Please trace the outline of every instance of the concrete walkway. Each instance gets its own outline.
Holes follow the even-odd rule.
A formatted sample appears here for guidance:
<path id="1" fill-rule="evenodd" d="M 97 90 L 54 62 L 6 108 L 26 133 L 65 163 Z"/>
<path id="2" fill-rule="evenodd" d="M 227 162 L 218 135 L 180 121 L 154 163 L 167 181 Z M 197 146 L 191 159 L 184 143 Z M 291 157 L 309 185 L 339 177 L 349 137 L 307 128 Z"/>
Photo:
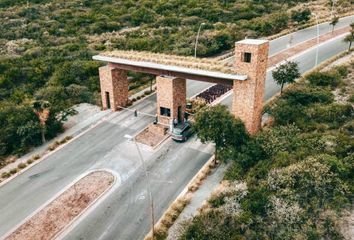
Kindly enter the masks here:
<path id="1" fill-rule="evenodd" d="M 197 213 L 199 208 L 205 203 L 213 191 L 219 184 L 222 180 L 225 172 L 228 166 L 227 164 L 222 164 L 215 169 L 214 169 L 212 173 L 206 179 L 199 188 L 193 195 L 191 202 L 187 205 L 171 228 L 169 230 L 167 240 L 173 240 L 177 239 L 181 231 L 182 226 L 181 224 L 191 218 Z"/>

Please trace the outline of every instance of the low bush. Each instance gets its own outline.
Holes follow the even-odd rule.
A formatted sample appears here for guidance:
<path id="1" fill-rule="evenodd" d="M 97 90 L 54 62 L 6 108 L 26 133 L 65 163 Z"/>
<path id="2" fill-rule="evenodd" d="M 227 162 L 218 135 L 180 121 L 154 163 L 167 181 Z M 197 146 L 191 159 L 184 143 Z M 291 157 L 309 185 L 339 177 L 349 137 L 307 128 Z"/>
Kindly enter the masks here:
<path id="1" fill-rule="evenodd" d="M 342 79 L 340 75 L 337 71 L 333 70 L 334 71 L 324 72 L 314 72 L 306 76 L 306 78 L 312 86 L 321 86 L 319 87 L 328 86 L 334 88 L 338 86 L 342 83 Z"/>
<path id="2" fill-rule="evenodd" d="M 9 172 L 11 173 L 9 174 L 13 174 L 17 173 L 18 169 L 16 168 L 11 169 Z"/>
<path id="3" fill-rule="evenodd" d="M 10 177 L 11 174 L 8 172 L 3 172 L 1 175 L 2 178 L 6 178 Z"/>
<path id="4" fill-rule="evenodd" d="M 312 87 L 314 88 L 303 86 L 299 86 L 292 88 L 287 91 L 283 93 L 282 98 L 286 100 L 289 104 L 297 105 L 297 104 L 305 106 L 310 104 L 317 103 L 332 103 L 334 99 L 334 97 L 330 90 L 322 87 Z"/>
<path id="5" fill-rule="evenodd" d="M 17 167 L 20 169 L 22 169 L 26 167 L 28 165 L 25 163 L 19 163 Z"/>
<path id="6" fill-rule="evenodd" d="M 28 159 L 27 162 L 27 164 L 31 164 L 35 161 L 32 159 Z"/>

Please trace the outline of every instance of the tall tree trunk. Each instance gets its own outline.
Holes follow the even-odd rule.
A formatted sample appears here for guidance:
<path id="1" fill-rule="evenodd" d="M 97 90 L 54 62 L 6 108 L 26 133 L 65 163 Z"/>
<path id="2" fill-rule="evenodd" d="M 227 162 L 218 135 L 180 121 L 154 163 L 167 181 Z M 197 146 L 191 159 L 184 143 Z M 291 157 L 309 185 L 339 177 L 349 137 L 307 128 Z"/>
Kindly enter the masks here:
<path id="1" fill-rule="evenodd" d="M 216 164 L 218 156 L 218 152 L 217 147 L 215 147 L 215 151 L 214 164 Z"/>
<path id="2" fill-rule="evenodd" d="M 282 81 L 281 86 L 281 93 L 282 95 L 284 85 L 284 81 Z"/>
<path id="3" fill-rule="evenodd" d="M 352 41 L 350 41 L 349 44 L 348 53 L 350 51 L 352 43 Z"/>
<path id="4" fill-rule="evenodd" d="M 45 133 L 45 126 L 41 126 L 41 133 L 42 143 L 44 144 L 46 142 Z"/>

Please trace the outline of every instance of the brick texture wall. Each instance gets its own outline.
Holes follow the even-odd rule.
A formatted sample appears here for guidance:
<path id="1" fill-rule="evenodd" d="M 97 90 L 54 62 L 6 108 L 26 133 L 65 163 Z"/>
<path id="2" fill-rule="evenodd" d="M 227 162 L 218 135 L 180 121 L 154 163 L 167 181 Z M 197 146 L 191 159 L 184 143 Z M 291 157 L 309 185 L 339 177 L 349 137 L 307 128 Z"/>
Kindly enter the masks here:
<path id="1" fill-rule="evenodd" d="M 125 107 L 128 101 L 128 86 L 127 71 L 119 69 L 109 66 L 99 67 L 100 85 L 103 110 L 108 108 L 107 103 L 106 92 L 110 93 L 109 94 L 110 102 L 110 106 L 113 111 L 117 110 L 118 106 L 122 106 Z"/>
<path id="2" fill-rule="evenodd" d="M 181 119 L 183 121 L 186 104 L 186 80 L 179 78 L 170 78 L 158 76 L 156 80 L 157 88 L 157 111 L 158 117 L 160 122 L 167 124 L 169 123 L 170 119 L 178 118 L 178 107 L 181 107 Z M 171 112 L 171 117 L 161 116 L 160 114 L 160 107 L 168 108 Z"/>
<path id="3" fill-rule="evenodd" d="M 269 45 L 267 41 L 257 44 L 244 43 L 242 41 L 235 44 L 235 64 L 236 72 L 240 74 L 244 74 L 248 76 L 247 81 L 234 81 L 234 85 L 233 114 L 238 117 L 244 122 L 249 133 L 252 134 L 258 132 L 261 127 L 261 121 L 263 106 L 263 102 L 267 64 Z M 244 52 L 251 53 L 251 62 L 244 62 Z"/>

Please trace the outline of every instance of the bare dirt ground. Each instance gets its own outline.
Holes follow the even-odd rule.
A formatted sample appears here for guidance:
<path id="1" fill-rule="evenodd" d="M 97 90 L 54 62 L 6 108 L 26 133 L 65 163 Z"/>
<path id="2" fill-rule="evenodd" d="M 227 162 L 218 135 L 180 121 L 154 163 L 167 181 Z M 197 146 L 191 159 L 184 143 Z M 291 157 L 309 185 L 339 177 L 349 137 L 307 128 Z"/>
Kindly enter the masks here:
<path id="1" fill-rule="evenodd" d="M 136 141 L 143 144 L 147 145 L 151 147 L 155 147 L 162 141 L 166 138 L 168 133 L 168 129 L 164 126 L 157 124 L 151 124 L 136 136 Z"/>
<path id="2" fill-rule="evenodd" d="M 58 197 L 29 219 L 6 238 L 6 240 L 22 240 L 26 239 L 37 240 L 47 240 L 52 239 L 65 228 L 90 205 L 113 184 L 114 177 L 111 173 L 104 171 L 96 171 L 85 176 L 68 189 Z"/>

